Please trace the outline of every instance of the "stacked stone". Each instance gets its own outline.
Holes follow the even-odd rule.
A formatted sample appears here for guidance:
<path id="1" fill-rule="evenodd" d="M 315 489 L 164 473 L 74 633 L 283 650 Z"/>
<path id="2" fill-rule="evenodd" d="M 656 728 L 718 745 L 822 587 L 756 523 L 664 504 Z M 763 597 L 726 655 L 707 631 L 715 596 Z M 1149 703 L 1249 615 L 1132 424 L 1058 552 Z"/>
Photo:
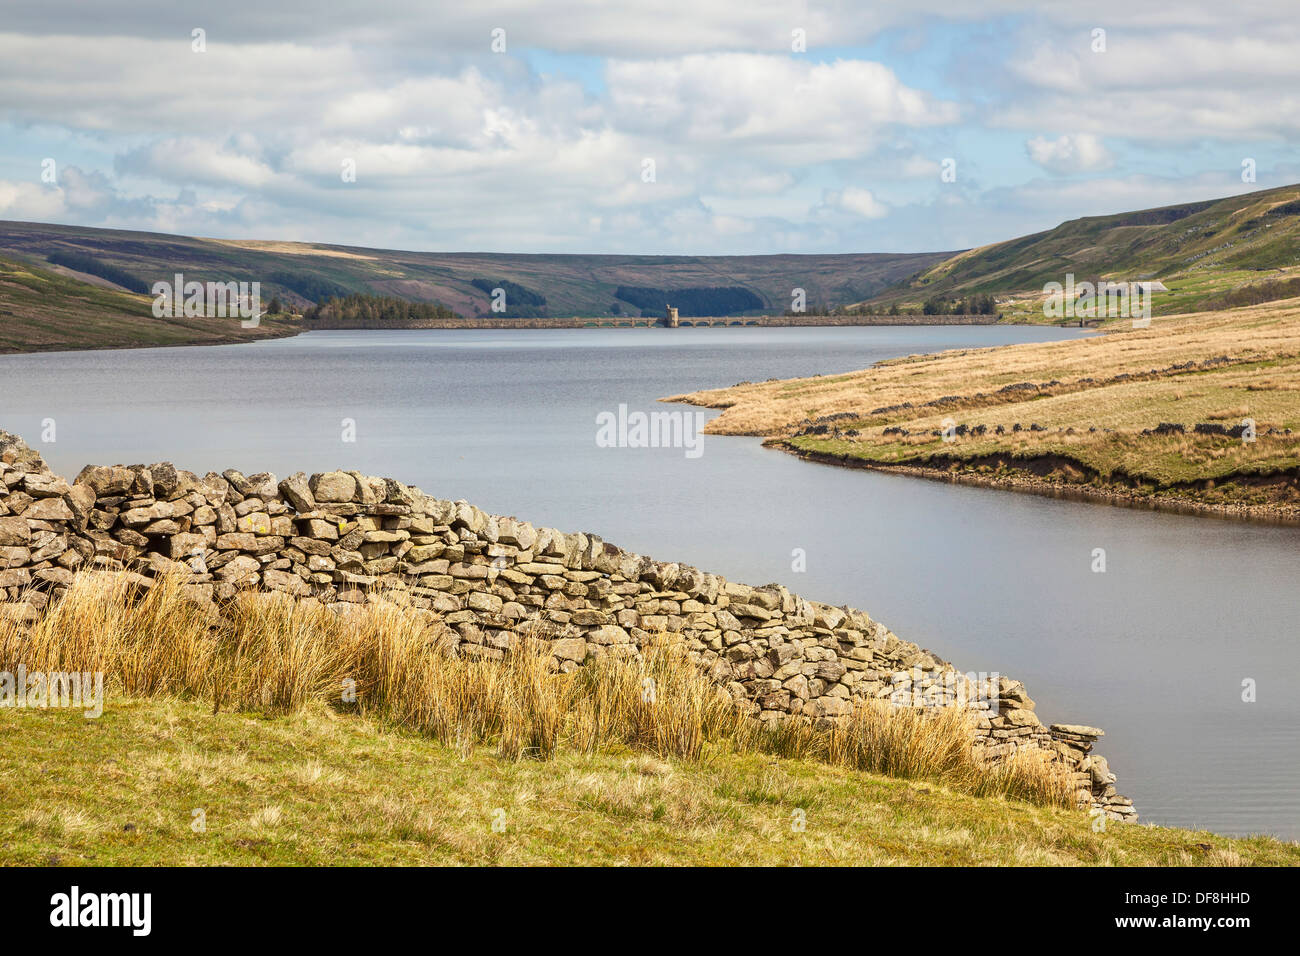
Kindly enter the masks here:
<path id="1" fill-rule="evenodd" d="M 1042 725 L 1035 712 L 1036 703 L 1027 695 L 1022 682 L 999 676 L 996 700 L 992 694 L 987 695 L 988 700 L 977 700 L 973 707 L 984 712 L 976 715 L 976 746 L 981 749 L 986 760 L 995 761 L 1007 758 L 1022 748 L 1044 748 L 1051 740 L 1050 734 Z"/>
<path id="2" fill-rule="evenodd" d="M 1115 787 L 1116 775 L 1110 771 L 1105 758 L 1092 752 L 1093 743 L 1105 733 L 1102 729 L 1081 725 L 1053 724 L 1049 727 L 1053 749 L 1060 754 L 1065 764 L 1072 767 L 1077 799 L 1081 805 L 1090 805 L 1093 809 L 1103 811 L 1108 818 L 1129 822 L 1136 822 L 1138 815 L 1130 799 L 1119 794 Z"/>
<path id="3" fill-rule="evenodd" d="M 45 606 L 50 596 L 71 582 L 73 571 L 83 566 L 94 554 L 93 545 L 81 535 L 95 498 L 89 489 L 70 486 L 63 478 L 53 475 L 41 457 L 16 436 L 0 430 L 0 602 L 14 602 L 24 596 L 23 605 L 8 610 L 8 615 L 28 618 Z"/>
<path id="4" fill-rule="evenodd" d="M 0 477 L 7 491 L 0 505 L 0 586 L 5 600 L 25 599 L 26 616 L 36 612 L 83 567 L 127 570 L 145 587 L 157 574 L 183 573 L 190 597 L 204 603 L 225 601 L 246 590 L 282 592 L 339 609 L 383 599 L 420 613 L 437 614 L 457 635 L 460 654 L 499 660 L 525 632 L 549 639 L 556 667 L 568 671 L 605 654 L 630 656 L 664 633 L 680 636 L 692 658 L 748 712 L 769 723 L 795 716 L 825 726 L 850 713 L 854 700 L 875 699 L 929 708 L 951 703 L 950 691 L 975 714 L 977 748 L 992 762 L 1026 748 L 1041 748 L 1075 769 L 1089 802 L 1103 801 L 1118 814 L 1132 806 L 1116 794 L 1104 762 L 1068 732 L 1043 727 L 1021 683 L 1001 677 L 980 687 L 935 655 L 898 637 L 860 610 L 808 601 L 779 585 L 747 586 L 683 564 L 654 561 L 584 533 L 566 533 L 483 512 L 467 502 L 440 500 L 394 480 L 341 471 L 284 478 L 229 470 L 200 477 L 169 464 L 86 467 L 70 487 L 14 437 L 6 435 Z"/>

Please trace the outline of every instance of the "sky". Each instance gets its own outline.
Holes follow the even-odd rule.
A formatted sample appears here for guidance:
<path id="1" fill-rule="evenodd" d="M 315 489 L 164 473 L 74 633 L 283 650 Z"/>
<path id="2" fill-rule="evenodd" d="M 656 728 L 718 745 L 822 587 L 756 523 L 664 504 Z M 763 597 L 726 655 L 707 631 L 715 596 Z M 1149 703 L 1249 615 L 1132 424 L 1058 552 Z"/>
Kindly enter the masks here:
<path id="1" fill-rule="evenodd" d="M 1300 181 L 1300 19 L 1294 0 L 1152 3 L 1141 0 L 883 0 L 836 3 L 741 0 L 458 2 L 419 0 L 223 0 L 219 3 L 0 0 L 0 218 L 230 238 L 294 240 L 417 250 L 711 255 L 955 250 L 1047 229 L 1069 218 L 1226 196 Z"/>

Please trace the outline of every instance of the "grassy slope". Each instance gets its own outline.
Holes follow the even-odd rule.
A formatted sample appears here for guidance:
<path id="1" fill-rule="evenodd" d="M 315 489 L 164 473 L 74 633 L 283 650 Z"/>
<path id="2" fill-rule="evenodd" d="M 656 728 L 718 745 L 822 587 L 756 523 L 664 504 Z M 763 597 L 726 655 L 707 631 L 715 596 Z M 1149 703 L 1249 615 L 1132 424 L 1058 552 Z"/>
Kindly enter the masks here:
<path id="1" fill-rule="evenodd" d="M 0 710 L 0 863 L 33 865 L 252 864 L 823 864 L 1298 865 L 1300 846 L 1267 838 L 1229 839 L 1207 833 L 1113 823 L 1097 834 L 1084 814 L 962 794 L 928 783 L 906 782 L 816 763 L 708 750 L 701 761 L 665 761 L 629 752 L 560 755 L 551 761 L 507 761 L 480 747 L 466 756 L 422 737 L 384 731 L 367 721 L 316 707 L 291 717 L 220 713 L 192 701 L 116 699 L 97 721 L 73 712 Z M 206 833 L 190 830 L 195 807 L 206 812 Z M 793 812 L 806 811 L 806 831 L 792 831 Z M 505 832 L 491 830 L 496 809 L 505 810 Z"/>
<path id="2" fill-rule="evenodd" d="M 873 303 L 918 305 L 932 295 L 956 296 L 978 292 L 1024 295 L 1005 308 L 1009 317 L 1019 321 L 1044 321 L 1040 303 L 1042 286 L 1049 281 L 1064 282 L 1066 273 L 1074 273 L 1077 281 L 1107 278 L 1122 281 L 1150 278 L 1162 280 L 1171 291 L 1154 296 L 1156 314 L 1193 311 L 1207 297 L 1244 284 L 1300 273 L 1300 204 L 1300 184 L 1212 201 L 1071 220 L 1051 230 L 967 251 L 925 270 L 911 280 L 874 298 Z"/>
<path id="3" fill-rule="evenodd" d="M 1056 457 L 1084 466 L 1080 475 L 1063 468 L 1051 480 L 1088 485 L 1138 482 L 1151 494 L 1170 489 L 1204 503 L 1300 507 L 1295 482 L 1262 488 L 1241 480 L 1300 468 L 1300 299 L 1244 309 L 1154 320 L 1150 329 L 1136 330 L 1120 322 L 1110 334 L 1082 340 L 958 351 L 893 360 L 859 372 L 698 392 L 674 399 L 726 410 L 707 429 L 715 433 L 773 436 L 797 450 L 881 465 L 949 467 L 954 460 L 989 473 L 983 458 L 998 455 L 1025 462 Z M 1255 419 L 1258 437 L 1254 444 L 1219 436 L 1140 434 L 1162 422 L 1239 424 L 1246 417 Z M 988 425 L 988 433 L 945 442 L 933 434 L 947 419 L 969 426 Z M 841 435 L 797 435 L 806 420 L 839 413 L 849 416 L 832 424 Z M 1214 480 L 1214 488 L 1175 488 L 1186 483 Z M 1004 387 L 1028 382 L 1041 387 L 1001 392 Z M 1045 431 L 1011 431 L 1017 422 L 1025 429 L 1037 422 Z M 1293 430 L 1290 436 L 1264 434 L 1269 428 Z M 884 434 L 892 426 L 912 434 Z M 913 407 L 878 411 L 907 403 Z M 992 433 L 1001 424 L 1006 434 Z"/>
<path id="4" fill-rule="evenodd" d="M 170 278 L 177 270 L 198 281 L 238 279 L 262 281 L 264 301 L 278 293 L 299 304 L 305 302 L 269 277 L 284 272 L 337 284 L 352 290 L 441 303 L 466 316 L 489 314 L 489 295 L 470 284 L 476 278 L 513 281 L 545 296 L 550 315 L 608 315 L 618 285 L 676 288 L 696 286 L 746 286 L 779 311 L 789 305 L 792 288 L 805 287 L 810 305 L 857 301 L 947 257 L 951 253 L 734 256 L 519 255 L 513 254 L 407 252 L 289 242 L 229 241 L 46 224 L 0 221 L 0 253 L 38 264 L 56 250 L 84 252 L 149 282 Z M 624 314 L 634 310 L 622 303 Z"/>
<path id="5" fill-rule="evenodd" d="M 230 241 L 35 223 L 0 222 L 0 254 L 39 267 L 53 251 L 85 252 L 150 283 L 179 271 L 194 279 L 262 281 L 265 299 L 274 293 L 300 305 L 306 301 L 269 277 L 283 272 L 349 289 L 442 303 L 463 315 L 488 314 L 488 295 L 470 284 L 476 278 L 513 281 L 546 296 L 550 315 L 606 315 L 621 284 L 669 288 L 741 285 L 754 291 L 776 312 L 788 306 L 793 287 L 805 288 L 810 306 L 868 302 L 875 311 L 895 302 L 914 307 L 929 296 L 992 292 L 1001 296 L 1008 319 L 1044 322 L 1039 301 L 1043 284 L 1074 272 L 1078 278 L 1161 278 L 1173 291 L 1156 295 L 1156 314 L 1191 310 L 1210 295 L 1263 278 L 1300 274 L 1300 206 L 1300 186 L 1290 186 L 1207 202 L 1074 220 L 1048 231 L 962 253 L 738 256 L 630 256 L 408 252 L 287 242 Z"/>
<path id="6" fill-rule="evenodd" d="M 177 318 L 154 318 L 151 309 L 152 299 L 95 284 L 15 260 L 0 258 L 0 352 L 186 345 L 229 343 L 286 334 L 292 328 L 278 321 L 264 318 L 259 329 L 243 329 L 237 319 Z"/>

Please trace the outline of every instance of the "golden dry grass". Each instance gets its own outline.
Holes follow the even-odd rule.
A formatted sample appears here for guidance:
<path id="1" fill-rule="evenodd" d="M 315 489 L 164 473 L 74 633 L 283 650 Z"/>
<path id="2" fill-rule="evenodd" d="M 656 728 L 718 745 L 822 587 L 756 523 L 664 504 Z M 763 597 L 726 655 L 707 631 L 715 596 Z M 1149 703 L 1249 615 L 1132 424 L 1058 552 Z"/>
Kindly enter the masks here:
<path id="1" fill-rule="evenodd" d="M 872 409 L 911 402 L 914 407 L 946 396 L 959 396 L 967 407 L 991 407 L 1020 400 L 1023 396 L 990 394 L 1007 385 L 1023 382 L 1045 383 L 1056 380 L 1080 390 L 1089 387 L 1083 379 L 1103 380 L 1123 374 L 1133 375 L 1228 356 L 1229 368 L 1282 359 L 1289 363 L 1273 375 L 1291 386 L 1300 385 L 1289 362 L 1300 356 L 1300 300 L 1293 299 L 1229 312 L 1205 313 L 1154 319 L 1150 328 L 1135 330 L 1116 323 L 1108 333 L 1082 339 L 959 350 L 893 359 L 856 372 L 697 391 L 664 399 L 725 410 L 708 424 L 710 434 L 777 435 L 808 418 L 847 412 L 870 418 Z"/>
<path id="2" fill-rule="evenodd" d="M 823 730 L 793 719 L 772 728 L 747 715 L 697 666 L 681 643 L 663 638 L 633 657 L 600 656 L 570 674 L 556 669 L 545 642 L 523 636 L 500 662 L 457 655 L 452 635 L 436 619 L 378 599 L 341 617 L 327 606 L 274 594 L 244 594 L 218 614 L 190 602 L 178 577 L 163 576 L 143 590 L 126 575 L 83 572 L 34 625 L 0 620 L 0 671 L 102 672 L 107 696 L 188 698 L 211 702 L 214 708 L 291 714 L 321 703 L 399 730 L 417 732 L 461 751 L 488 744 L 506 759 L 553 759 L 559 751 L 594 754 L 622 747 L 657 758 L 698 760 L 709 743 L 740 753 L 769 753 L 906 778 L 934 779 L 976 795 L 1009 795 L 1043 804 L 1068 805 L 1069 785 L 1057 767 L 1032 756 L 986 768 L 975 751 L 968 714 L 957 706 L 932 712 L 861 701 L 843 723 Z"/>
<path id="3" fill-rule="evenodd" d="M 1078 340 L 959 350 L 892 360 L 858 372 L 701 391 L 666 399 L 725 409 L 705 429 L 713 433 L 757 435 L 782 440 L 794 449 L 884 466 L 1000 460 L 1013 463 L 1060 457 L 1079 464 L 1084 475 L 1188 492 L 1188 486 L 1289 473 L 1300 466 L 1300 300 L 1293 299 L 1238 310 L 1158 318 L 1145 330 L 1120 321 L 1106 334 Z M 1256 424 L 1255 442 L 1189 433 L 1196 423 L 1238 424 L 1249 417 Z M 809 420 L 839 415 L 828 435 L 798 434 Z M 947 425 L 986 428 L 984 434 L 962 434 L 947 442 L 937 433 Z M 1187 434 L 1161 435 L 1147 432 L 1164 422 L 1183 424 Z"/>

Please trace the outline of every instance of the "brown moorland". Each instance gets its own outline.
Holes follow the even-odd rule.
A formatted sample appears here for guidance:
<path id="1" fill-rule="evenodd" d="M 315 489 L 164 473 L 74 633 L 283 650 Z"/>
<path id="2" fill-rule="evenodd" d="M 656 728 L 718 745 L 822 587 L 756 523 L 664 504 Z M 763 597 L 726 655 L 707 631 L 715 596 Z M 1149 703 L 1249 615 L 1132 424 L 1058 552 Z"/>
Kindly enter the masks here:
<path id="1" fill-rule="evenodd" d="M 1067 494 L 1181 510 L 1286 520 L 1300 520 L 1300 298 L 1233 310 L 1156 318 L 1145 329 L 1121 319 L 1086 339 L 916 355 L 885 361 L 863 371 L 705 390 L 664 399 L 725 410 L 706 429 L 709 433 L 762 436 L 767 443 L 812 459 L 1055 494 Z"/>

